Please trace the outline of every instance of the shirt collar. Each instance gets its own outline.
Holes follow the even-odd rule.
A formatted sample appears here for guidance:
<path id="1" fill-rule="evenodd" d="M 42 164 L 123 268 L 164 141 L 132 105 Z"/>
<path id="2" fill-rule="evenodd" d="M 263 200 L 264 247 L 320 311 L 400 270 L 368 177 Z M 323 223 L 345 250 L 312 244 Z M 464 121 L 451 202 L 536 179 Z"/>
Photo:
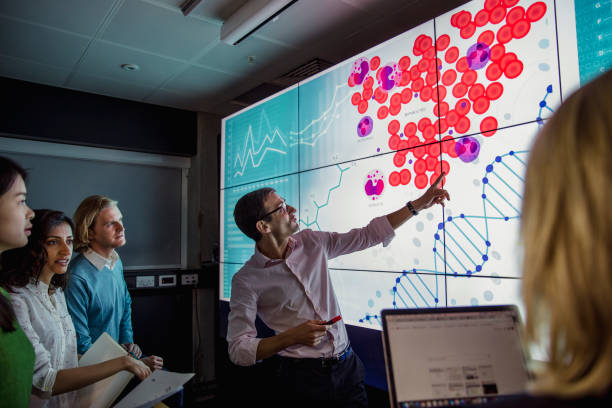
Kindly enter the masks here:
<path id="1" fill-rule="evenodd" d="M 255 253 L 252 259 L 256 264 L 264 267 L 268 267 L 288 259 L 294 250 L 297 244 L 297 240 L 293 237 L 289 237 L 286 251 L 286 255 L 284 259 L 272 259 L 263 254 L 258 248 L 255 244 Z"/>
<path id="2" fill-rule="evenodd" d="M 117 253 L 114 249 L 108 259 L 99 254 L 90 248 L 88 248 L 83 254 L 86 259 L 88 259 L 100 272 L 105 266 L 112 270 L 116 264 L 119 258 Z"/>

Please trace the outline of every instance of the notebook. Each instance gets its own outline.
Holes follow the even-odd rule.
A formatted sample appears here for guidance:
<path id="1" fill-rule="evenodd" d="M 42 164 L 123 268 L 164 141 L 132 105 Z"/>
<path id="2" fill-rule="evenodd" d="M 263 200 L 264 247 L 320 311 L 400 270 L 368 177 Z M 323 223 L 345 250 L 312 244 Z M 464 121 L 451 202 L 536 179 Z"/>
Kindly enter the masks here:
<path id="1" fill-rule="evenodd" d="M 418 309 L 390 309 L 382 311 L 383 333 L 383 344 L 391 404 L 392 408 L 466 406 L 477 405 L 524 392 L 529 378 L 526 363 L 526 356 L 522 347 L 520 315 L 515 305 Z"/>

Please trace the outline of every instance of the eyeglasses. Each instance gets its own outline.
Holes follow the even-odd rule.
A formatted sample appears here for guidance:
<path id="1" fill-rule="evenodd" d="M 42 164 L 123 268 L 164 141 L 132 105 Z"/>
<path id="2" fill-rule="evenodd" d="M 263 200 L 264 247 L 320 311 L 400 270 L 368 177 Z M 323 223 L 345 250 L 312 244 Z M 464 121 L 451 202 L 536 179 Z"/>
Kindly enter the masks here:
<path id="1" fill-rule="evenodd" d="M 258 221 L 262 220 L 267 217 L 273 214 L 278 211 L 282 210 L 285 214 L 287 211 L 287 206 L 286 201 L 284 198 L 280 206 L 273 210 L 267 213 L 258 219 Z"/>

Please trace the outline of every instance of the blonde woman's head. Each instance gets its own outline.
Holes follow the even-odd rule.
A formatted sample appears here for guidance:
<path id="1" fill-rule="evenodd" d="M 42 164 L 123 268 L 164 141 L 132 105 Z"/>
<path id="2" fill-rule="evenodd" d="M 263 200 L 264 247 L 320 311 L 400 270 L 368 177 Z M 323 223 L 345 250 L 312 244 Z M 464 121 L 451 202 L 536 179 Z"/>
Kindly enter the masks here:
<path id="1" fill-rule="evenodd" d="M 106 208 L 117 206 L 118 202 L 102 195 L 93 195 L 84 199 L 77 208 L 73 217 L 76 228 L 74 236 L 74 251 L 84 252 L 90 245 L 90 229 L 94 226 L 96 219 L 100 212 Z"/>
<path id="2" fill-rule="evenodd" d="M 538 136 L 531 151 L 527 171 L 522 213 L 521 233 L 524 244 L 524 265 L 523 296 L 527 311 L 526 332 L 528 341 L 538 343 L 542 334 L 549 339 L 549 363 L 533 384 L 534 391 L 569 397 L 600 394 L 609 390 L 612 384 L 612 71 L 608 71 L 570 96 L 547 122 Z"/>

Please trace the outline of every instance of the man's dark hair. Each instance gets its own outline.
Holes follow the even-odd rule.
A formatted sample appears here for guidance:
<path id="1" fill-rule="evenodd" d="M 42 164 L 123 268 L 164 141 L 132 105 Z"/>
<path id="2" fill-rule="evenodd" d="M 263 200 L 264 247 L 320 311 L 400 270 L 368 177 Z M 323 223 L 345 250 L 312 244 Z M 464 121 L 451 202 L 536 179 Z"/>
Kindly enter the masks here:
<path id="1" fill-rule="evenodd" d="M 261 239 L 261 233 L 256 229 L 256 224 L 265 213 L 264 200 L 272 193 L 276 191 L 272 188 L 266 187 L 248 193 L 239 199 L 235 206 L 234 213 L 234 219 L 236 224 L 241 231 L 250 238 L 257 242 Z"/>

